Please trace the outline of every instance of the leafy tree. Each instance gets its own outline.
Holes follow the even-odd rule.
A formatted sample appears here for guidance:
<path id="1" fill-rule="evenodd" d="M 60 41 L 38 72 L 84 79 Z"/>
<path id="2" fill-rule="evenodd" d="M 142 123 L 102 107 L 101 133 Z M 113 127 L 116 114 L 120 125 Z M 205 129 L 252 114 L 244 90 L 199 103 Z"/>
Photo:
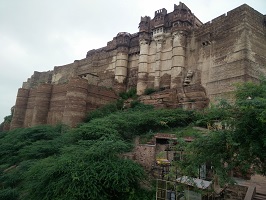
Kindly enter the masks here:
<path id="1" fill-rule="evenodd" d="M 235 127 L 233 130 L 233 139 L 239 143 L 238 152 L 238 159 L 240 166 L 244 163 L 250 163 L 256 171 L 262 174 L 266 175 L 266 80 L 262 79 L 259 83 L 247 83 L 243 85 L 238 86 L 238 89 L 236 93 L 236 98 L 235 109 L 233 114 L 234 120 L 233 126 Z"/>
<path id="2" fill-rule="evenodd" d="M 261 174 L 266 175 L 266 114 L 266 81 L 262 79 L 260 83 L 246 83 L 238 86 L 236 92 L 236 99 L 235 103 L 231 105 L 223 101 L 219 104 L 211 107 L 202 112 L 197 112 L 195 119 L 196 119 L 195 124 L 203 125 L 213 120 L 222 122 L 224 126 L 222 130 L 213 130 L 209 132 L 209 134 L 200 137 L 190 144 L 183 144 L 182 148 L 187 152 L 185 160 L 177 162 L 176 164 L 182 174 L 193 176 L 197 176 L 199 167 L 204 163 L 210 163 L 213 167 L 215 175 L 219 177 L 219 182 L 222 185 L 231 181 L 230 176 L 230 172 L 237 171 L 244 175 L 256 172 Z"/>

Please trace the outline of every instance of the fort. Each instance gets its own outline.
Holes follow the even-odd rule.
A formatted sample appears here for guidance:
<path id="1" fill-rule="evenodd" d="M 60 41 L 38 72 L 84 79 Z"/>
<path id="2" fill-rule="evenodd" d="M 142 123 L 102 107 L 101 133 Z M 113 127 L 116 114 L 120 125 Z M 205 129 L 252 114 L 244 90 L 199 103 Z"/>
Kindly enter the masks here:
<path id="1" fill-rule="evenodd" d="M 35 72 L 23 85 L 18 91 L 13 117 L 10 128 L 29 127 L 40 124 L 53 124 L 62 123 L 74 126 L 83 120 L 87 112 L 107 103 L 117 100 L 119 92 L 126 91 L 135 87 L 140 101 L 160 107 L 169 108 L 181 107 L 187 109 L 201 109 L 222 98 L 232 101 L 236 83 L 258 80 L 259 76 L 266 73 L 266 16 L 262 14 L 245 4 L 230 11 L 204 24 L 197 18 L 185 4 L 180 2 L 179 5 L 174 5 L 174 10 L 169 14 L 165 8 L 156 11 L 153 18 L 146 16 L 141 18 L 138 32 L 132 34 L 124 32 L 119 33 L 104 47 L 88 51 L 85 58 L 63 66 L 56 66 L 53 70 L 45 72 Z M 149 95 L 145 95 L 145 90 L 150 88 L 155 89 L 156 93 Z"/>

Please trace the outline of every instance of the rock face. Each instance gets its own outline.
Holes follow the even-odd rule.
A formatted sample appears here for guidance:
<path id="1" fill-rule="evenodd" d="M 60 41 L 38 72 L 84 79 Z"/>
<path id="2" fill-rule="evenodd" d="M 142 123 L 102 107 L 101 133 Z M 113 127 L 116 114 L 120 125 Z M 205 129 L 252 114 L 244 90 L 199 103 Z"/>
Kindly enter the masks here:
<path id="1" fill-rule="evenodd" d="M 14 116 L 10 128 L 25 127 L 45 123 L 53 124 L 59 122 L 74 125 L 84 117 L 84 112 L 92 109 L 110 100 L 115 99 L 114 93 L 103 97 L 96 88 L 102 87 L 99 91 L 109 91 L 103 88 L 112 88 L 116 93 L 137 87 L 137 94 L 142 95 L 150 88 L 161 91 L 149 96 L 141 97 L 141 101 L 163 107 L 201 108 L 207 106 L 209 102 L 213 103 L 218 99 L 222 98 L 233 100 L 233 92 L 235 88 L 235 83 L 258 80 L 259 74 L 266 74 L 266 17 L 245 4 L 204 24 L 196 17 L 186 5 L 180 2 L 179 6 L 174 4 L 174 11 L 169 13 L 164 8 L 156 11 L 153 18 L 146 16 L 141 18 L 139 25 L 139 32 L 132 34 L 121 32 L 103 48 L 91 50 L 87 52 L 86 58 L 79 60 L 67 65 L 54 67 L 54 70 L 46 72 L 35 72 L 18 92 Z"/>

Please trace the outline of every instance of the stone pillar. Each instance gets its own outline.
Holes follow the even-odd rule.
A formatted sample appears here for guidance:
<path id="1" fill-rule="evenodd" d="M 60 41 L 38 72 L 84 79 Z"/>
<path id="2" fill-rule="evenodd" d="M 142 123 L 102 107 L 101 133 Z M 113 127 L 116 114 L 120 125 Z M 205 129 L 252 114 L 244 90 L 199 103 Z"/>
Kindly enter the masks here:
<path id="1" fill-rule="evenodd" d="M 184 32 L 180 31 L 173 33 L 173 50 L 172 55 L 173 53 L 172 60 L 171 79 L 171 88 L 176 88 L 181 86 L 182 84 L 182 75 L 180 74 L 183 69 L 185 66 L 185 58 L 186 40 L 186 36 Z"/>
<path id="2" fill-rule="evenodd" d="M 72 127 L 74 127 L 79 123 L 81 123 L 84 119 L 86 115 L 86 103 L 88 91 L 87 92 L 88 84 L 87 79 L 83 79 L 78 77 L 77 78 L 73 78 L 69 81 L 66 94 L 65 105 L 62 123 L 63 123 Z"/>
<path id="3" fill-rule="evenodd" d="M 155 89 L 159 89 L 160 87 L 160 82 L 161 66 L 161 58 L 162 44 L 164 40 L 163 35 L 160 36 L 155 38 L 156 44 L 156 57 L 155 72 L 154 87 Z"/>
<path id="4" fill-rule="evenodd" d="M 126 80 L 127 76 L 128 58 L 128 47 L 118 47 L 117 51 L 118 51 L 116 58 L 115 78 L 115 85 L 116 91 L 121 92 L 126 90 Z"/>
<path id="5" fill-rule="evenodd" d="M 23 127 L 24 121 L 27 105 L 29 93 L 29 91 L 28 89 L 20 88 L 18 91 L 16 101 L 15 108 L 14 106 L 14 111 L 10 127 L 10 129 L 20 128 Z"/>
<path id="6" fill-rule="evenodd" d="M 144 39 L 141 39 L 140 42 L 140 53 L 139 58 L 138 73 L 137 90 L 137 94 L 139 95 L 143 94 L 145 90 L 147 87 L 148 69 L 148 60 L 149 44 L 148 40 Z"/>
<path id="7" fill-rule="evenodd" d="M 47 119 L 50 103 L 51 93 L 52 89 L 52 85 L 50 84 L 42 84 L 38 86 L 36 91 L 35 102 L 33 112 L 32 122 L 31 126 L 34 126 L 42 124 L 47 124 Z"/>

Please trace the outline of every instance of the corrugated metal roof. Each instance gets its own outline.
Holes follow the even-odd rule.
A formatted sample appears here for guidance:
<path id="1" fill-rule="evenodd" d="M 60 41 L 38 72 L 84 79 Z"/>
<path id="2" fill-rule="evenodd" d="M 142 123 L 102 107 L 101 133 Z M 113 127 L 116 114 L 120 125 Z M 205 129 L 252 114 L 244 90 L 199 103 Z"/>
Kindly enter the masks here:
<path id="1" fill-rule="evenodd" d="M 176 179 L 177 182 L 191 186 L 192 186 L 196 187 L 195 186 L 200 189 L 205 189 L 209 187 L 212 183 L 212 181 L 207 181 L 202 179 L 194 178 L 186 176 L 182 176 L 182 177 Z"/>

